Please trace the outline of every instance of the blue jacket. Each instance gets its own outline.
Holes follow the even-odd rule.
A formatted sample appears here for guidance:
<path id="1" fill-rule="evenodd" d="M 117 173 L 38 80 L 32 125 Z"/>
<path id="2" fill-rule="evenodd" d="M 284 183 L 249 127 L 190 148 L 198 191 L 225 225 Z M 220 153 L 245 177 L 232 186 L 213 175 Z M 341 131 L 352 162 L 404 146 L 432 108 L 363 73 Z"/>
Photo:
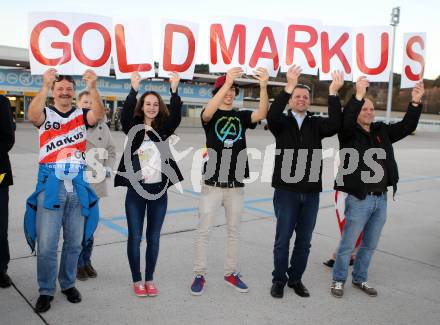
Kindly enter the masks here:
<path id="1" fill-rule="evenodd" d="M 44 203 L 44 208 L 52 210 L 60 210 L 59 199 L 59 185 L 63 186 L 64 179 L 70 179 L 76 192 L 77 192 L 82 208 L 82 216 L 85 217 L 85 223 L 83 245 L 91 238 L 98 225 L 99 219 L 99 199 L 96 195 L 91 186 L 84 180 L 83 169 L 68 173 L 60 172 L 61 170 L 48 165 L 39 164 L 38 180 L 35 192 L 27 199 L 24 220 L 24 230 L 27 242 L 33 252 L 35 249 L 35 244 L 37 236 L 36 229 L 37 203 L 38 195 L 45 190 Z"/>

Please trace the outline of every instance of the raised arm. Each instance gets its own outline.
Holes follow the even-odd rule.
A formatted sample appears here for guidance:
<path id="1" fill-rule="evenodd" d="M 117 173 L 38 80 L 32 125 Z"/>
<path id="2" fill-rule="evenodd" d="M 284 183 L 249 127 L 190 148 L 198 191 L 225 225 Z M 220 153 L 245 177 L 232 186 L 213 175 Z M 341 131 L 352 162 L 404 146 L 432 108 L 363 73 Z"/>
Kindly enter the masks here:
<path id="1" fill-rule="evenodd" d="M 421 99 L 424 93 L 424 87 L 423 82 L 418 82 L 412 91 L 412 100 L 409 105 L 406 113 L 404 117 L 401 121 L 397 123 L 390 124 L 385 128 L 392 143 L 396 142 L 404 138 L 409 135 L 416 130 L 422 110 L 422 104 Z"/>
<path id="2" fill-rule="evenodd" d="M 332 77 L 332 82 L 329 87 L 328 106 L 328 118 L 320 118 L 319 122 L 320 133 L 321 137 L 327 137 L 332 136 L 337 133 L 340 129 L 342 116 L 340 99 L 338 92 L 344 83 L 344 77 L 343 72 L 339 71 L 335 71 L 331 73 Z"/>
<path id="3" fill-rule="evenodd" d="M 268 124 L 270 130 L 274 135 L 279 134 L 283 126 L 283 112 L 289 100 L 294 89 L 298 82 L 298 79 L 301 73 L 301 68 L 295 65 L 291 66 L 286 73 L 287 84 L 282 92 L 276 97 L 274 102 L 271 105 L 269 110 L 267 114 L 267 118 Z"/>
<path id="4" fill-rule="evenodd" d="M 223 102 L 223 100 L 226 95 L 228 91 L 233 85 L 235 79 L 239 77 L 243 72 L 242 68 L 236 67 L 229 70 L 226 75 L 226 80 L 222 87 L 219 90 L 211 99 L 207 104 L 203 112 L 202 116 L 202 120 L 206 123 L 210 121 L 215 113 L 219 107 Z"/>
<path id="5" fill-rule="evenodd" d="M 355 129 L 357 125 L 357 119 L 360 112 L 364 103 L 364 99 L 369 83 L 365 76 L 358 77 L 356 84 L 356 94 L 352 97 L 344 108 L 342 122 L 342 135 L 344 138 L 351 137 L 354 133 Z"/>
<path id="6" fill-rule="evenodd" d="M 178 94 L 178 87 L 180 80 L 180 75 L 176 72 L 172 72 L 174 73 L 170 73 L 170 87 L 171 91 L 170 108 L 170 115 L 161 130 L 159 130 L 162 134 L 168 137 L 174 133 L 174 132 L 180 124 L 182 116 L 181 115 L 182 102 L 180 97 Z"/>
<path id="7" fill-rule="evenodd" d="M 44 123 L 45 119 L 44 109 L 45 107 L 47 98 L 52 87 L 56 79 L 57 70 L 52 68 L 46 71 L 43 75 L 43 84 L 36 96 L 32 100 L 29 106 L 28 115 L 29 120 L 37 127 L 40 127 Z"/>
<path id="8" fill-rule="evenodd" d="M 131 89 L 124 102 L 123 108 L 121 111 L 121 123 L 123 131 L 127 135 L 134 124 L 133 122 L 134 116 L 134 112 L 137 102 L 137 96 L 141 79 L 139 72 L 133 72 L 131 75 Z"/>
<path id="9" fill-rule="evenodd" d="M 91 69 L 87 69 L 83 75 L 83 80 L 85 80 L 87 89 L 89 91 L 92 104 L 91 105 L 91 110 L 87 114 L 87 121 L 89 125 L 96 125 L 99 121 L 103 119 L 105 114 L 105 109 L 100 95 L 98 91 L 96 86 L 97 76 L 95 72 Z"/>
<path id="10" fill-rule="evenodd" d="M 252 113 L 251 118 L 252 123 L 256 123 L 266 118 L 268 110 L 269 104 L 269 100 L 268 96 L 267 87 L 269 76 L 266 68 L 257 68 L 254 77 L 259 80 L 260 86 L 260 98 L 258 110 Z"/>

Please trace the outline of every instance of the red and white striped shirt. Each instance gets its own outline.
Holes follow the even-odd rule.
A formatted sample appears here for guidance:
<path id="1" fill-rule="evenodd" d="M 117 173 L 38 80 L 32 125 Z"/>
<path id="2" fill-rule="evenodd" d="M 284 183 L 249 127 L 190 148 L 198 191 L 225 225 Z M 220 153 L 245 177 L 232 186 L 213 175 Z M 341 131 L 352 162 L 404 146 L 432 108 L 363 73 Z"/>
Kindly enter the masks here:
<path id="1" fill-rule="evenodd" d="M 86 127 L 87 123 L 86 118 L 87 110 L 73 107 L 71 111 L 65 113 L 59 112 L 55 107 L 45 107 L 44 111 L 46 116 L 45 121 L 39 128 L 39 164 L 50 164 L 52 163 L 63 164 L 67 163 L 85 165 L 86 139 Z"/>

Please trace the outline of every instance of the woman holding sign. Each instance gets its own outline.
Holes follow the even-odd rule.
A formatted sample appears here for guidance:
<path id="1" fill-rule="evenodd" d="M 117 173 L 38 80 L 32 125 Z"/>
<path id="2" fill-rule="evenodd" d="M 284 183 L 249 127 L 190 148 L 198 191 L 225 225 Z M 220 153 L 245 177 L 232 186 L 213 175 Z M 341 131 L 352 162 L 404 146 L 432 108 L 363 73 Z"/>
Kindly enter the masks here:
<path id="1" fill-rule="evenodd" d="M 128 140 L 115 179 L 115 186 L 127 186 L 125 205 L 128 228 L 127 254 L 132 275 L 134 292 L 136 296 L 157 296 L 159 292 L 153 282 L 153 276 L 159 252 L 160 233 L 167 209 L 167 188 L 183 180 L 183 177 L 170 151 L 168 139 L 180 124 L 182 103 L 177 91 L 180 78 L 177 73 L 170 73 L 170 86 L 171 90 L 170 109 L 166 106 L 161 96 L 153 91 L 147 91 L 137 100 L 141 77 L 136 71 L 131 77 L 131 89 L 125 101 L 121 116 L 121 122 L 124 133 L 128 135 Z M 145 270 L 145 282 L 142 282 L 142 276 L 140 270 L 140 245 L 142 237 L 145 213 L 147 217 L 146 237 L 147 245 L 145 257 L 146 261 Z"/>

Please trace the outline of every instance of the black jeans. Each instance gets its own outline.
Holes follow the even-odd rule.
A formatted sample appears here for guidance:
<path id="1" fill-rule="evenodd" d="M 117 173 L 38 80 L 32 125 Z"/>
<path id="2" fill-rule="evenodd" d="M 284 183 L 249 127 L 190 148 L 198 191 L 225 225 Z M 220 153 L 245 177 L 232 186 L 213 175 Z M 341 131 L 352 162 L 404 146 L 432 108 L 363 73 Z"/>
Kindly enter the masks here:
<path id="1" fill-rule="evenodd" d="M 8 213 L 9 191 L 9 187 L 0 187 L 0 272 L 6 273 L 10 259 L 9 247 L 8 242 Z"/>
<path id="2" fill-rule="evenodd" d="M 288 281 L 293 282 L 300 281 L 306 268 L 311 245 L 310 245 L 319 207 L 319 193 L 302 193 L 278 189 L 275 189 L 273 202 L 275 213 L 277 219 L 276 232 L 274 247 L 274 261 L 273 282 L 281 282 L 285 284 Z M 295 229 L 296 236 L 289 268 L 289 252 L 290 240 Z"/>

